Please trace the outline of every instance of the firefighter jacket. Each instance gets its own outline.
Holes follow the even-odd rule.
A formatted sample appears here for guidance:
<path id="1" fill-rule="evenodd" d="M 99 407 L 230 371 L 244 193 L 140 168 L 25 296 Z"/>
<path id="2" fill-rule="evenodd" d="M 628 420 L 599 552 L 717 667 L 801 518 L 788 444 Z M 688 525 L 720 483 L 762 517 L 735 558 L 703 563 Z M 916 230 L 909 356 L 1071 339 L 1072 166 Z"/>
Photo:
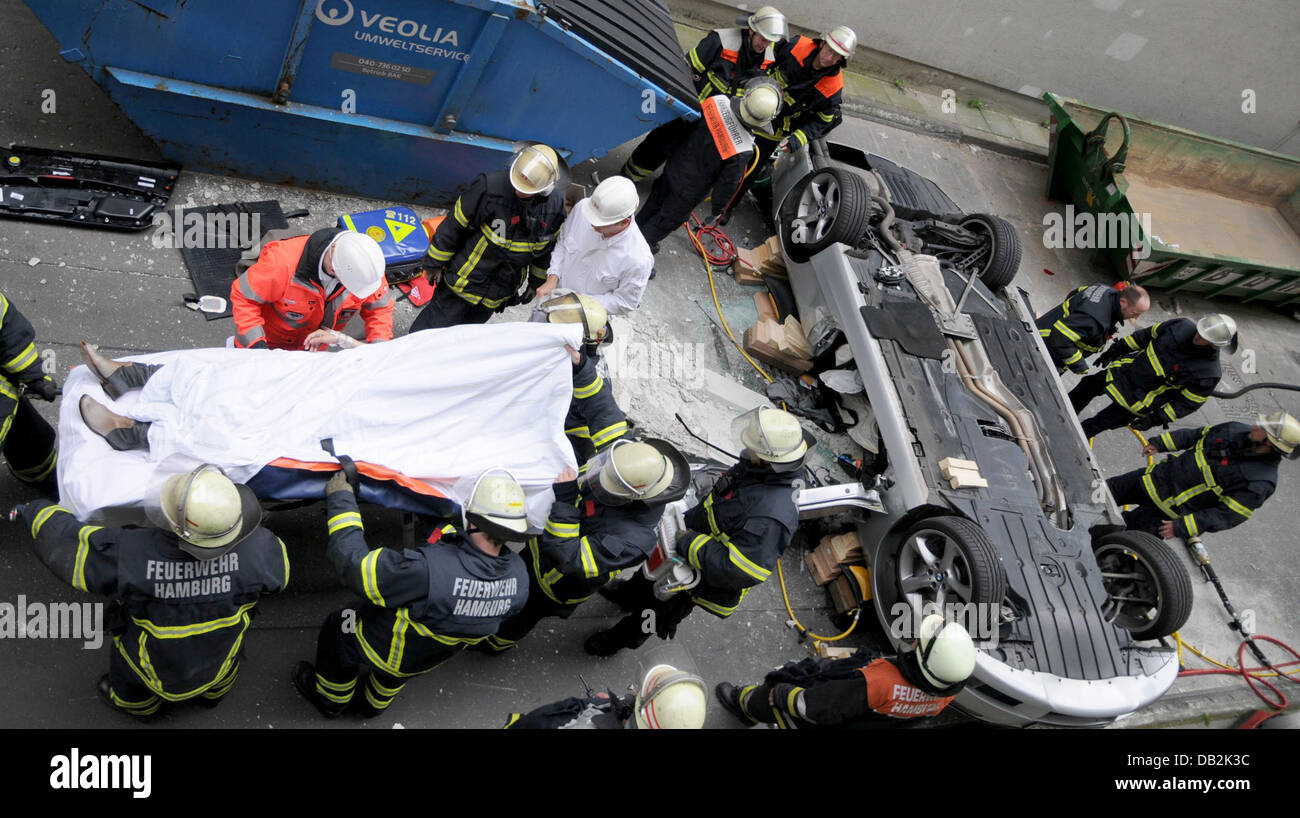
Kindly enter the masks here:
<path id="1" fill-rule="evenodd" d="M 1085 374 L 1089 368 L 1084 356 L 1099 352 L 1122 319 L 1119 290 L 1101 285 L 1093 285 L 1078 288 L 1066 298 L 1064 302 L 1037 319 L 1036 325 L 1055 364 L 1079 374 Z"/>
<path id="2" fill-rule="evenodd" d="M 52 380 L 43 371 L 40 357 L 34 343 L 35 333 L 31 324 L 4 295 L 0 292 L 0 446 L 4 446 L 19 412 L 20 401 L 18 389 L 20 385 Z M 10 468 L 19 479 L 29 483 L 40 483 L 49 477 L 55 467 L 57 452 L 53 445 L 53 434 L 49 431 L 48 452 L 43 442 L 31 441 L 32 456 L 16 463 L 12 447 L 7 453 Z"/>
<path id="3" fill-rule="evenodd" d="M 1154 504 L 1174 522 L 1175 535 L 1183 538 L 1231 528 L 1243 522 L 1273 494 L 1277 484 L 1277 473 L 1280 455 L 1274 450 L 1259 455 L 1253 451 L 1258 444 L 1248 438 L 1252 426 L 1237 422 L 1228 422 L 1199 429 L 1187 428 L 1166 432 L 1148 441 L 1162 452 L 1182 452 L 1177 456 L 1147 466 L 1141 483 Z"/>
<path id="4" fill-rule="evenodd" d="M 573 385 L 573 398 L 565 425 L 565 434 L 590 441 L 596 452 L 629 433 L 626 416 L 614 400 L 612 387 L 598 371 L 594 359 L 584 350 L 581 354 L 580 364 L 574 366 Z"/>
<path id="5" fill-rule="evenodd" d="M 539 707 L 525 714 L 512 713 L 504 729 L 623 729 L 633 712 L 634 697 L 628 696 L 621 698 L 608 691 L 602 695 L 592 695 L 585 698 L 572 697 Z"/>
<path id="6" fill-rule="evenodd" d="M 745 82 L 766 72 L 775 60 L 776 54 L 772 45 L 768 45 L 761 54 L 756 54 L 749 45 L 753 33 L 747 28 L 730 28 L 710 31 L 687 55 L 698 97 L 702 101 L 713 94 L 736 95 Z"/>
<path id="7" fill-rule="evenodd" d="M 42 500 L 23 505 L 22 515 L 29 524 L 37 556 L 55 575 L 79 590 L 109 596 L 117 606 L 112 624 L 114 649 L 153 693 L 168 701 L 186 700 L 202 693 L 224 677 L 240 657 L 242 644 L 261 595 L 283 591 L 289 581 L 290 567 L 285 544 L 267 529 L 260 527 L 223 556 L 201 561 L 181 549 L 174 533 L 158 528 L 108 528 L 82 524 L 65 508 Z"/>
<path id="8" fill-rule="evenodd" d="M 546 281 L 552 250 L 565 216 L 563 191 L 557 189 L 547 196 L 519 197 L 511 185 L 508 171 L 479 174 L 457 199 L 448 218 L 444 218 L 435 231 L 427 255 L 427 262 L 432 269 L 443 268 L 441 282 L 467 302 L 495 310 L 509 306 L 526 284 L 532 290 Z"/>
<path id="9" fill-rule="evenodd" d="M 798 511 L 793 499 L 793 474 L 773 472 L 769 467 L 741 462 L 728 471 L 704 500 L 685 514 L 685 523 L 695 534 L 683 548 L 679 543 L 678 550 L 701 575 L 700 583 L 691 592 L 691 599 L 706 610 L 720 617 L 731 616 L 750 589 L 767 580 L 798 526 Z"/>
<path id="10" fill-rule="evenodd" d="M 596 590 L 616 577 L 623 569 L 639 565 L 651 554 L 657 542 L 657 526 L 663 512 L 663 505 L 648 506 L 640 501 L 618 506 L 607 505 L 582 495 L 576 480 L 554 485 L 555 499 L 542 535 L 532 538 L 528 544 L 531 571 L 541 591 L 556 604 L 571 607 L 557 615 L 564 617 L 570 614 L 573 607 L 588 599 Z"/>
<path id="11" fill-rule="evenodd" d="M 669 189 L 688 209 L 676 220 L 677 212 L 672 214 L 678 224 L 687 219 L 691 210 L 711 192 L 710 206 L 712 218 L 717 219 L 725 212 L 738 191 L 746 169 L 754 154 L 753 148 L 743 148 L 725 157 L 710 128 L 707 116 L 693 124 L 689 133 L 674 149 L 666 163 L 663 178 Z"/>
<path id="12" fill-rule="evenodd" d="M 1150 416 L 1157 422 L 1169 422 L 1196 410 L 1204 403 L 1220 380 L 1221 370 L 1217 347 L 1195 345 L 1196 323 L 1186 318 L 1176 318 L 1141 330 L 1118 341 L 1128 348 L 1127 357 L 1109 365 L 1106 374 L 1106 391 L 1117 404 L 1139 416 Z"/>
<path id="13" fill-rule="evenodd" d="M 774 721 L 782 728 L 807 727 L 879 726 L 889 721 L 939 715 L 956 696 L 937 696 L 911 682 L 900 668 L 900 660 L 883 657 L 870 658 L 867 652 L 842 660 L 838 668 L 822 660 L 827 670 L 799 679 L 798 671 L 784 675 L 780 670 L 769 675 L 772 696 Z M 852 665 L 858 665 L 850 678 L 842 678 Z"/>
<path id="14" fill-rule="evenodd" d="M 329 542 L 326 555 L 345 585 L 366 599 L 354 631 L 362 653 L 372 665 L 396 677 L 416 676 L 429 669 L 422 657 L 444 650 L 477 643 L 495 633 L 501 622 L 522 610 L 528 595 L 526 568 L 518 555 L 506 549 L 496 557 L 483 551 L 451 525 L 435 531 L 426 544 L 414 549 L 369 548 L 355 496 L 349 490 L 331 492 L 327 498 Z"/>
<path id="15" fill-rule="evenodd" d="M 822 41 L 800 36 L 783 44 L 778 52 L 776 65 L 768 72 L 783 88 L 783 106 L 773 123 L 771 134 L 760 132 L 756 136 L 776 143 L 789 136 L 801 146 L 821 137 L 839 125 L 842 120 L 841 112 L 843 81 L 841 70 L 845 62 L 842 58 L 825 69 L 817 70 L 813 67 L 815 57 L 822 45 Z"/>
<path id="16" fill-rule="evenodd" d="M 302 349 L 305 338 L 317 328 L 342 330 L 359 310 L 364 320 L 367 342 L 392 340 L 393 294 L 386 281 L 369 297 L 360 300 L 339 283 L 328 295 L 320 280 L 321 259 L 330 244 L 344 228 L 324 228 L 311 234 L 268 243 L 262 250 L 257 261 L 233 282 L 231 288 L 232 311 L 236 329 L 235 346 L 242 348 Z"/>

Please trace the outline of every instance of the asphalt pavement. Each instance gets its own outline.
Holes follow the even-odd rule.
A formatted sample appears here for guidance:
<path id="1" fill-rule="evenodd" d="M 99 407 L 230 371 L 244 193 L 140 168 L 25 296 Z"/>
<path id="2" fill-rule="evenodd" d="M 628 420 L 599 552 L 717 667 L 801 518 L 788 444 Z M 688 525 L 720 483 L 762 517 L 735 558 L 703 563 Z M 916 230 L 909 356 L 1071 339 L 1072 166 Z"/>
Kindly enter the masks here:
<path id="1" fill-rule="evenodd" d="M 248 656 L 235 689 L 216 711 L 179 705 L 154 725 L 160 727 L 492 728 L 510 713 L 583 692 L 584 684 L 621 692 L 636 679 L 639 657 L 633 652 L 602 661 L 585 656 L 580 645 L 587 634 L 614 621 L 615 607 L 596 596 L 568 620 L 545 620 L 518 649 L 498 658 L 469 653 L 410 683 L 385 715 L 366 722 L 348 719 L 325 723 L 288 683 L 291 665 L 313 655 L 316 630 L 327 613 L 351 600 L 325 564 L 325 510 L 318 506 L 271 514 L 265 523 L 287 542 L 293 562 L 293 584 L 284 595 L 264 601 L 248 637 Z M 0 219 L 0 287 L 36 327 L 38 347 L 53 350 L 60 382 L 79 361 L 75 344 L 89 339 L 113 354 L 219 345 L 233 330 L 228 320 L 210 322 L 182 306 L 182 295 L 193 290 L 178 249 L 153 247 L 147 234 L 114 233 Z M 1019 279 L 1040 312 L 1080 284 L 1107 280 L 1080 251 L 1044 248 L 1042 214 L 1061 207 L 1045 200 L 1046 168 L 1041 164 L 860 119 L 847 118 L 835 136 L 930 176 L 966 211 L 999 213 L 1016 227 L 1025 249 Z M 0 3 L 0 57 L 17 92 L 0 99 L 0 141 L 148 157 L 151 149 L 80 70 L 57 59 L 55 43 L 16 0 Z M 1248 524 L 1206 541 L 1237 607 L 1252 612 L 1258 631 L 1300 645 L 1294 600 L 1300 588 L 1292 513 L 1300 504 L 1300 473 L 1284 461 L 1278 493 Z M 91 684 L 108 666 L 107 646 L 88 651 L 75 640 L 11 640 L 0 647 L 10 705 L 0 710 L 0 727 L 122 728 L 131 722 L 98 703 Z M 789 627 L 776 578 L 751 593 L 739 613 L 724 622 L 697 612 L 683 625 L 678 642 L 688 648 L 706 681 L 751 681 L 788 659 L 807 656 L 809 648 Z M 692 300 L 712 311 L 709 285 L 683 232 L 666 239 L 645 303 L 626 330 L 700 345 L 699 364 L 740 386 L 758 389 L 757 378 Z M 312 214 L 297 224 L 309 229 L 330 225 L 340 214 L 380 207 L 381 202 L 184 172 L 172 202 L 197 205 L 278 198 L 286 211 L 306 206 Z M 1270 380 L 1300 383 L 1300 329 L 1292 319 L 1256 307 L 1232 305 L 1246 349 L 1253 350 L 1258 371 L 1244 374 L 1235 358 L 1225 382 Z M 55 579 L 31 554 L 23 529 L 0 522 L 0 601 L 90 601 Z M 1235 656 L 1238 640 L 1227 628 L 1217 599 L 1181 553 L 1195 580 L 1197 607 L 1181 636 L 1208 655 L 1226 661 Z M 819 633 L 832 633 L 827 598 L 802 567 L 803 544 L 796 544 L 782 561 L 797 618 Z M 1246 711 L 1254 700 L 1239 678 L 1201 677 L 1180 680 L 1168 698 L 1197 695 L 1196 714 Z M 1211 401 L 1186 424 L 1199 425 L 1297 405 L 1259 392 L 1236 402 Z M 714 394 L 664 380 L 662 393 L 696 418 L 721 417 L 736 410 Z M 1101 464 L 1112 475 L 1140 464 L 1134 440 L 1121 430 L 1096 441 Z M 751 291 L 719 276 L 718 297 L 736 333 L 754 319 Z M 1155 293 L 1155 306 L 1143 323 L 1215 309 L 1205 301 Z M 762 240 L 757 211 L 747 202 L 727 229 L 744 246 Z M 367 534 L 379 542 L 397 542 L 397 514 L 367 507 Z M 33 497 L 23 486 L 0 479 L 0 510 Z M 42 88 L 57 88 L 60 100 L 76 100 L 51 115 L 39 111 Z M 654 417 L 663 410 L 642 397 L 623 403 L 630 416 Z M 602 175 L 617 169 L 631 146 L 622 146 L 599 164 Z M 711 706 L 707 727 L 738 727 L 723 710 Z M 407 327 L 416 310 L 404 302 L 398 306 L 398 331 Z M 841 644 L 870 643 L 870 627 Z M 619 396 L 656 394 L 655 384 Z M 37 405 L 53 423 L 58 406 Z M 824 441 L 817 454 L 824 461 L 835 449 Z M 654 428 L 667 436 L 680 437 L 679 430 Z M 422 218 L 438 211 L 416 209 Z"/>

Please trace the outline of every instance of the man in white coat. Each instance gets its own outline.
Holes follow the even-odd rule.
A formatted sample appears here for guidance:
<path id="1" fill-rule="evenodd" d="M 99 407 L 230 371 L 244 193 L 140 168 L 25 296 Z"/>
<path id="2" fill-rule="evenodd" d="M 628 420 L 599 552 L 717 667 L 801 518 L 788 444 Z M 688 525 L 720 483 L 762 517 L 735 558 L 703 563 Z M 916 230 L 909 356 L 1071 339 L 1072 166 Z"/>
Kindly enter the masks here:
<path id="1" fill-rule="evenodd" d="M 578 203 L 565 221 L 551 259 L 548 280 L 536 290 L 539 300 L 559 287 L 592 297 L 601 303 L 610 315 L 625 314 L 640 307 L 646 285 L 653 273 L 653 256 L 633 217 L 638 205 L 638 196 L 634 183 L 625 177 L 615 176 L 602 181 L 589 196 Z"/>

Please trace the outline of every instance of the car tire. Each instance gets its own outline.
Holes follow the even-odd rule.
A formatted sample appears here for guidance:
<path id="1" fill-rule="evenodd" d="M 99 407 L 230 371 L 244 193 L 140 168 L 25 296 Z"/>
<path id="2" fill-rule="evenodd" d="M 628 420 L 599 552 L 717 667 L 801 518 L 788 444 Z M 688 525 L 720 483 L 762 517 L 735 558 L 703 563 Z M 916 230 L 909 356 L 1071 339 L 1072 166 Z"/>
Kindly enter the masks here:
<path id="1" fill-rule="evenodd" d="M 892 552 L 884 571 L 873 571 L 873 580 L 891 582 L 887 598 L 906 601 L 915 614 L 921 612 L 927 604 L 936 604 L 942 611 L 947 603 L 1001 604 L 1007 593 L 1007 581 L 1001 561 L 987 533 L 972 521 L 956 516 L 937 516 L 918 521 L 907 529 Z M 932 563 L 922 553 L 922 546 L 933 559 Z"/>
<path id="2" fill-rule="evenodd" d="M 1018 272 L 1022 255 L 1022 247 L 1018 236 L 1012 225 L 1002 218 L 988 214 L 974 214 L 964 219 L 960 224 L 962 228 L 988 236 L 992 243 L 992 251 L 979 276 L 988 288 L 995 291 L 1009 286 Z"/>
<path id="3" fill-rule="evenodd" d="M 1158 639 L 1172 634 L 1185 624 L 1191 613 L 1193 602 L 1193 586 L 1185 567 L 1169 547 L 1153 534 L 1137 531 L 1119 531 L 1099 538 L 1093 549 L 1109 599 L 1105 609 L 1108 621 L 1130 631 L 1134 638 L 1140 640 Z M 1119 604 L 1112 602 L 1118 595 L 1128 600 Z"/>
<path id="4" fill-rule="evenodd" d="M 797 261 L 805 261 L 814 254 L 839 241 L 854 247 L 868 228 L 872 205 L 869 191 L 863 179 L 853 171 L 829 167 L 810 172 L 792 188 L 782 204 L 779 222 L 780 237 L 787 254 Z"/>

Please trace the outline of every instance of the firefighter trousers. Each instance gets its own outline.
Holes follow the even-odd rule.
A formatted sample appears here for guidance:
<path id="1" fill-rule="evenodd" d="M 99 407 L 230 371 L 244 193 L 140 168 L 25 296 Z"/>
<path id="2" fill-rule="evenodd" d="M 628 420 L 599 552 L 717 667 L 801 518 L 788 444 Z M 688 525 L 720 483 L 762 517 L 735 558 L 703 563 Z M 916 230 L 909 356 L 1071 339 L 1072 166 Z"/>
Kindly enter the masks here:
<path id="1" fill-rule="evenodd" d="M 124 658 L 119 650 L 114 649 L 110 661 L 109 678 L 111 703 L 120 711 L 136 717 L 147 717 L 157 712 L 163 700 L 151 690 Z M 230 690 L 238 676 L 240 661 L 236 660 L 221 678 L 205 691 L 192 698 L 199 699 L 208 707 L 215 707 Z"/>
<path id="2" fill-rule="evenodd" d="M 1135 505 L 1135 509 L 1122 512 L 1128 529 L 1144 531 L 1157 535 L 1160 524 L 1167 519 L 1167 515 L 1155 506 L 1142 483 L 1146 470 L 1142 468 L 1107 479 L 1107 484 L 1118 506 Z"/>
<path id="3" fill-rule="evenodd" d="M 56 433 L 26 398 L 18 398 L 11 414 L 8 431 L 3 438 L 3 454 L 10 471 L 19 480 L 34 486 L 44 493 L 56 499 L 58 495 L 56 477 L 57 451 L 55 445 Z M 6 419 L 0 416 L 0 424 Z"/>
<path id="4" fill-rule="evenodd" d="M 436 329 L 465 324 L 484 324 L 495 314 L 493 310 L 478 304 L 472 304 L 459 296 L 443 281 L 438 281 L 435 287 L 433 296 L 416 317 L 409 328 L 409 333 L 427 329 Z"/>

